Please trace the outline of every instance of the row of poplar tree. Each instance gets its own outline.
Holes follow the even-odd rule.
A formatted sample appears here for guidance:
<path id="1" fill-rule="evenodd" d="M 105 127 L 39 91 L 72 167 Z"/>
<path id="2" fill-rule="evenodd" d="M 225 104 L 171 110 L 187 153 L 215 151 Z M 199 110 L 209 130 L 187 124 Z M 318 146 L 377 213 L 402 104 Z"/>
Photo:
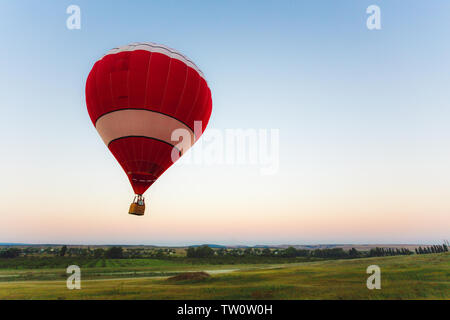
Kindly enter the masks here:
<path id="1" fill-rule="evenodd" d="M 416 254 L 423 254 L 438 253 L 447 252 L 449 251 L 447 243 L 442 245 L 434 245 L 422 248 L 423 247 L 416 248 L 415 250 Z"/>

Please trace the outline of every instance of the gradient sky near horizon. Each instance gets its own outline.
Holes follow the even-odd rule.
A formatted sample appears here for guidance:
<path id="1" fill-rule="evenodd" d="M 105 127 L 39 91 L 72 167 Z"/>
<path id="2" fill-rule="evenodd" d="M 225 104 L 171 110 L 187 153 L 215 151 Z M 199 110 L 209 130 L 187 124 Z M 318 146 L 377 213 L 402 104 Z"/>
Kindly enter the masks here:
<path id="1" fill-rule="evenodd" d="M 1 1 L 0 6 L 0 88 L 0 143 L 2 172 L 0 182 L 0 242 L 42 243 L 179 245 L 207 243 L 235 244 L 390 243 L 436 243 L 450 238 L 450 5 L 449 1 L 272 1 L 39 1 Z M 208 129 L 279 129 L 279 171 L 272 175 L 261 175 L 258 165 L 192 164 L 182 159 L 165 173 L 146 193 L 146 216 L 138 217 L 127 215 L 133 193 L 125 174 L 102 142 L 90 120 L 85 106 L 84 85 L 93 63 L 111 48 L 137 41 L 158 42 L 181 51 L 194 61 L 205 74 L 213 94 L 213 112 Z M 366 8 L 373 3 L 381 7 L 381 30 L 371 31 L 366 28 Z M 81 7 L 81 30 L 68 30 L 66 9 L 71 3 Z"/>

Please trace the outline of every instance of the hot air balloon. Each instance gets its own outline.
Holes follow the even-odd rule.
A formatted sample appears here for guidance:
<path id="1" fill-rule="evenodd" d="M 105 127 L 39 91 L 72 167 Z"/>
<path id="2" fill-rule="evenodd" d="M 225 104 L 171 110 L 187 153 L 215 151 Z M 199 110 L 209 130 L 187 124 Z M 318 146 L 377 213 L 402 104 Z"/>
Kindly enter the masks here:
<path id="1" fill-rule="evenodd" d="M 136 215 L 143 215 L 145 210 L 144 193 L 202 134 L 208 123 L 212 109 L 211 92 L 203 74 L 197 66 L 184 55 L 173 49 L 154 43 L 134 43 L 113 49 L 95 63 L 88 76 L 85 89 L 87 109 L 92 122 L 102 139 L 125 172 L 136 195 L 128 213 Z M 184 135 L 174 134 L 174 132 L 184 132 Z"/>

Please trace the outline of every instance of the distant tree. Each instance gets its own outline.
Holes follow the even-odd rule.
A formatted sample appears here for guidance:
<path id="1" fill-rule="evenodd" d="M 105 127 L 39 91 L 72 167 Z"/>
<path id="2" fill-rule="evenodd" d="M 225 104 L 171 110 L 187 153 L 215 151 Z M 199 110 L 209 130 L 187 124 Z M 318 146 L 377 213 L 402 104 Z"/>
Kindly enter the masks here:
<path id="1" fill-rule="evenodd" d="M 94 258 L 98 259 L 103 258 L 105 254 L 105 250 L 101 248 L 96 248 L 98 249 L 94 249 L 93 254 Z"/>
<path id="2" fill-rule="evenodd" d="M 90 254 L 89 253 L 88 249 L 82 248 L 80 248 L 79 253 L 80 256 L 82 257 L 86 257 Z"/>
<path id="3" fill-rule="evenodd" d="M 165 256 L 165 251 L 162 249 L 158 249 L 155 254 L 155 255 L 157 258 L 161 258 Z"/>
<path id="4" fill-rule="evenodd" d="M 297 254 L 297 250 L 293 247 L 291 246 L 289 247 L 282 252 L 282 255 L 286 257 L 295 257 Z"/>
<path id="5" fill-rule="evenodd" d="M 19 256 L 21 252 L 21 250 L 17 248 L 9 248 L 5 250 L 0 252 L 0 258 L 15 258 Z"/>
<path id="6" fill-rule="evenodd" d="M 310 250 L 302 249 L 297 249 L 297 256 L 303 257 L 307 257 L 310 253 Z"/>
<path id="7" fill-rule="evenodd" d="M 186 251 L 187 257 L 195 257 L 196 251 L 194 247 L 189 247 Z"/>
<path id="8" fill-rule="evenodd" d="M 217 249 L 217 255 L 220 256 L 225 256 L 226 254 L 226 249 L 222 248 L 221 247 L 218 251 Z"/>
<path id="9" fill-rule="evenodd" d="M 60 254 L 60 256 L 63 256 L 61 257 L 65 256 L 65 255 L 67 251 L 67 247 L 65 244 L 61 249 Z"/>
<path id="10" fill-rule="evenodd" d="M 214 255 L 214 250 L 208 246 L 204 245 L 202 246 L 201 246 L 196 249 L 197 253 L 197 255 L 199 258 L 203 258 L 210 257 Z"/>
<path id="11" fill-rule="evenodd" d="M 201 246 L 196 248 L 195 247 L 191 247 L 187 249 L 187 255 L 188 257 L 197 258 L 203 258 L 212 257 L 214 254 L 214 250 L 208 246 L 206 245 Z"/>
<path id="12" fill-rule="evenodd" d="M 246 248 L 244 251 L 244 255 L 249 256 L 253 255 L 253 249 L 251 248 Z"/>
<path id="13" fill-rule="evenodd" d="M 360 254 L 357 249 L 353 248 L 352 247 L 349 251 L 349 256 L 352 258 L 359 257 L 360 255 Z"/>
<path id="14" fill-rule="evenodd" d="M 406 248 L 402 249 L 404 255 L 410 255 L 414 253 L 415 252 L 413 252 Z"/>
<path id="15" fill-rule="evenodd" d="M 119 259 L 123 258 L 123 248 L 121 247 L 116 247 L 114 246 L 105 251 L 105 257 L 111 259 Z"/>
<path id="16" fill-rule="evenodd" d="M 270 256 L 272 255 L 270 254 L 272 254 L 270 249 L 268 248 L 264 248 L 262 251 L 262 255 L 267 257 Z"/>

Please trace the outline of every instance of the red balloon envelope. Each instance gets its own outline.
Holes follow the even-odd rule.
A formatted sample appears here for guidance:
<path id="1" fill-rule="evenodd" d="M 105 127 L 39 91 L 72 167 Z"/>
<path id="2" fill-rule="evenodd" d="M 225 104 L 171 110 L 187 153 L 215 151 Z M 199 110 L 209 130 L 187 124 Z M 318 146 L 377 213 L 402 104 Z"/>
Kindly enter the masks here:
<path id="1" fill-rule="evenodd" d="M 129 45 L 113 49 L 95 63 L 87 78 L 86 87 L 86 100 L 88 112 L 93 123 L 103 140 L 126 173 L 135 193 L 141 196 L 176 160 L 175 154 L 179 157 L 200 137 L 207 125 L 212 111 L 211 93 L 203 74 L 193 62 L 180 53 L 165 46 L 152 43 L 134 43 Z M 201 127 L 196 123 L 194 128 L 195 121 L 201 121 Z M 184 135 L 174 133 L 183 131 Z"/>

